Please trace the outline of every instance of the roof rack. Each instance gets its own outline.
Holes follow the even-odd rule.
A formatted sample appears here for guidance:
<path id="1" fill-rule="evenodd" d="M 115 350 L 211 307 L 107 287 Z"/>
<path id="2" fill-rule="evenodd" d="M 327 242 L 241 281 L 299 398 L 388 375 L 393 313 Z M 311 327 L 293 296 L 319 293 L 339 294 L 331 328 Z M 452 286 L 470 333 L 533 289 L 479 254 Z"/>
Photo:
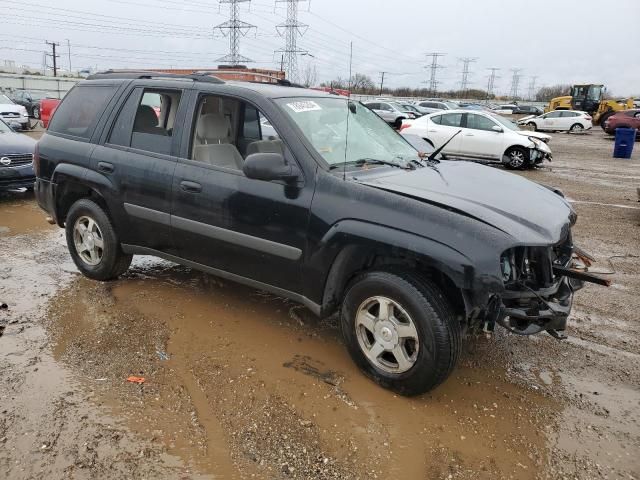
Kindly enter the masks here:
<path id="1" fill-rule="evenodd" d="M 166 73 L 150 71 L 116 70 L 111 69 L 106 71 L 93 74 L 87 77 L 87 80 L 112 79 L 150 79 L 155 78 L 178 79 L 187 79 L 195 81 L 219 84 L 224 84 L 224 81 L 210 74 L 202 72 L 196 72 L 189 74 L 182 74 Z"/>

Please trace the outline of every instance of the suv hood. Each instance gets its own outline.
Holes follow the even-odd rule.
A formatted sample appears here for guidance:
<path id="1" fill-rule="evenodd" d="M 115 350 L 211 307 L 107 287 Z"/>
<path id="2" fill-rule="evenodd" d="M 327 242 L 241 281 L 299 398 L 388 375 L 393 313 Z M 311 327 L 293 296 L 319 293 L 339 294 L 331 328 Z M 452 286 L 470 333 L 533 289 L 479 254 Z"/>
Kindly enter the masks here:
<path id="1" fill-rule="evenodd" d="M 35 149 L 36 141 L 30 137 L 25 135 L 13 132 L 0 133 L 0 156 L 7 154 L 33 154 Z"/>
<path id="2" fill-rule="evenodd" d="M 502 171 L 495 168 L 462 161 L 441 161 L 437 166 L 418 168 L 412 171 L 402 170 L 375 169 L 357 177 L 359 183 L 393 192 L 445 208 L 451 209 L 490 225 L 512 236 L 517 242 L 531 246 L 555 244 L 561 240 L 570 224 L 570 217 L 575 215 L 571 206 L 562 197 L 545 187 L 514 174 Z"/>

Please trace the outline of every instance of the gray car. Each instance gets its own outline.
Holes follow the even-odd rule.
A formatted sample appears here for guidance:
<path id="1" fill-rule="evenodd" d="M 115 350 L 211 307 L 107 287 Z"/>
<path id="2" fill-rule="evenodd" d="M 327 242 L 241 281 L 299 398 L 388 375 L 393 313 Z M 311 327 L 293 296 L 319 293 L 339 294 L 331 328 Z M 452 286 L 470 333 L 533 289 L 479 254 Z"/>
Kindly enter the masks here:
<path id="1" fill-rule="evenodd" d="M 387 101 L 377 101 L 373 102 L 367 102 L 363 104 L 373 111 L 385 121 L 395 128 L 399 128 L 402 124 L 402 120 L 414 118 L 416 117 L 413 113 L 404 111 L 400 106 L 393 102 Z"/>

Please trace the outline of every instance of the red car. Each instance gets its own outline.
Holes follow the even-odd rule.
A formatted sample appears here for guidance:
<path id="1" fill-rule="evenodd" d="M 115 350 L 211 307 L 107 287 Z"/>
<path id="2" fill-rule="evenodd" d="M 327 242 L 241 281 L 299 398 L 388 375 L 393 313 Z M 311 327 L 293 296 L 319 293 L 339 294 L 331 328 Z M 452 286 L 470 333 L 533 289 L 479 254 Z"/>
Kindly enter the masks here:
<path id="1" fill-rule="evenodd" d="M 640 135 L 640 109 L 631 109 L 618 112 L 611 116 L 605 121 L 604 128 L 605 132 L 609 134 L 615 134 L 615 130 L 618 128 L 634 128 L 638 130 L 637 135 Z"/>
<path id="2" fill-rule="evenodd" d="M 52 116 L 59 104 L 60 104 L 61 100 L 57 99 L 48 98 L 40 100 L 40 117 L 44 128 L 46 129 Z"/>

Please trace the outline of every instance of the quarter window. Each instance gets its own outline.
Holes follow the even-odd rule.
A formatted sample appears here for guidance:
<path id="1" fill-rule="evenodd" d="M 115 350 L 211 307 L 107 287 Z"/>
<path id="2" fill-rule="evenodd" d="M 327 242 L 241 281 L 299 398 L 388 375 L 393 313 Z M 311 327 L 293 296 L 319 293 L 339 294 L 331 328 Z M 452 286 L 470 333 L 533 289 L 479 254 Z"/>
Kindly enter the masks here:
<path id="1" fill-rule="evenodd" d="M 90 138 L 100 117 L 106 106 L 117 90 L 117 87 L 109 86 L 97 86 L 77 86 L 70 91 L 57 109 L 51 121 L 48 129 L 52 132 L 69 135 L 86 139 Z"/>

